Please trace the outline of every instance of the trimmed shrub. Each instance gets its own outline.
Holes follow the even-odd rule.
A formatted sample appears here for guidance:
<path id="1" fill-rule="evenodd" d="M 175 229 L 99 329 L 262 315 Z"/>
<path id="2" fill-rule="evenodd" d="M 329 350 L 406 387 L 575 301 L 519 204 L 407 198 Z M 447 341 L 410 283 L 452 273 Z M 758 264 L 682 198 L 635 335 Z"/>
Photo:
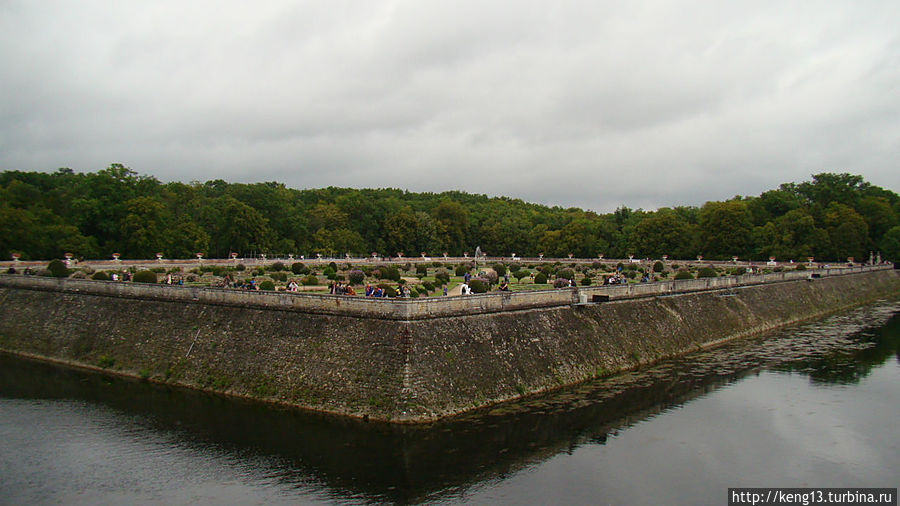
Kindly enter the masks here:
<path id="1" fill-rule="evenodd" d="M 106 281 L 110 280 L 110 277 L 107 272 L 103 271 L 96 271 L 91 277 L 91 279 L 96 280 Z"/>
<path id="2" fill-rule="evenodd" d="M 799 271 L 803 271 L 807 270 L 807 266 L 805 264 L 801 263 L 796 266 L 795 270 Z"/>
<path id="3" fill-rule="evenodd" d="M 328 267 L 332 269 L 333 271 L 337 272 L 338 270 L 338 268 L 337 264 L 333 261 L 331 262 L 329 262 Z"/>
<path id="4" fill-rule="evenodd" d="M 492 267 L 498 276 L 503 276 L 507 273 L 507 268 L 505 264 L 499 263 L 498 264 L 494 264 Z"/>
<path id="5" fill-rule="evenodd" d="M 469 271 L 468 267 L 461 264 L 455 268 L 455 275 L 458 276 L 463 276 Z"/>
<path id="6" fill-rule="evenodd" d="M 62 278 L 68 276 L 70 271 L 62 261 L 57 259 L 54 259 L 49 263 L 47 268 L 50 272 L 53 277 Z"/>
<path id="7" fill-rule="evenodd" d="M 734 269 L 733 268 L 732 274 L 736 276 L 740 276 L 741 275 L 746 274 L 747 270 L 746 267 L 738 267 Z"/>
<path id="8" fill-rule="evenodd" d="M 700 278 L 712 278 L 717 277 L 716 269 L 706 266 L 708 267 L 703 267 L 698 270 L 697 277 Z"/>
<path id="9" fill-rule="evenodd" d="M 653 266 L 653 271 L 658 273 L 663 272 L 665 268 L 664 264 L 660 261 L 656 261 Z"/>
<path id="10" fill-rule="evenodd" d="M 329 266 L 323 270 L 323 275 L 325 275 L 327 277 L 336 273 L 337 271 Z"/>
<path id="11" fill-rule="evenodd" d="M 590 286 L 592 283 L 592 278 L 588 276 L 584 276 L 586 277 L 582 278 L 581 283 L 582 286 Z"/>
<path id="12" fill-rule="evenodd" d="M 285 264 L 279 261 L 274 263 L 269 267 L 270 272 L 271 271 L 280 272 L 286 270 Z"/>
<path id="13" fill-rule="evenodd" d="M 534 279 L 534 283 L 537 284 L 546 284 L 547 282 L 547 274 L 542 271 L 537 274 Z"/>
<path id="14" fill-rule="evenodd" d="M 427 275 L 427 269 L 428 269 L 427 265 L 423 263 L 420 263 L 416 265 L 416 273 L 420 275 Z"/>
<path id="15" fill-rule="evenodd" d="M 629 279 L 635 279 L 637 276 L 637 272 L 634 270 L 629 270 L 625 272 L 625 276 Z"/>
<path id="16" fill-rule="evenodd" d="M 365 277 L 365 273 L 360 270 L 351 270 L 348 274 L 349 283 L 357 285 L 360 284 L 364 281 Z"/>
<path id="17" fill-rule="evenodd" d="M 389 297 L 395 297 L 398 295 L 396 290 L 392 285 L 384 283 L 383 283 L 376 285 L 380 288 L 384 290 L 388 298 Z"/>
<path id="18" fill-rule="evenodd" d="M 386 279 L 394 281 L 399 281 L 401 277 L 400 272 L 396 267 L 388 267 L 384 266 L 379 268 L 379 272 L 378 277 L 381 279 Z"/>
<path id="19" fill-rule="evenodd" d="M 296 262 L 291 265 L 291 272 L 297 275 L 305 274 L 310 270 L 301 262 Z"/>
<path id="20" fill-rule="evenodd" d="M 409 293 L 409 297 L 412 298 L 419 298 L 420 294 L 417 290 L 411 290 Z"/>
<path id="21" fill-rule="evenodd" d="M 596 270 L 597 270 L 601 269 L 605 267 L 602 263 L 598 261 L 594 261 L 593 263 L 592 261 L 591 267 Z"/>
<path id="22" fill-rule="evenodd" d="M 260 290 L 274 291 L 275 289 L 275 285 L 273 281 L 269 280 L 263 280 L 259 285 Z"/>
<path id="23" fill-rule="evenodd" d="M 489 282 L 488 283 L 492 285 L 497 283 L 499 279 L 498 274 L 492 271 L 487 271 L 481 278 L 485 279 Z"/>
<path id="24" fill-rule="evenodd" d="M 524 278 L 529 276 L 530 272 L 526 269 L 520 269 L 522 270 L 518 270 L 513 273 L 514 277 L 519 281 Z"/>
<path id="25" fill-rule="evenodd" d="M 241 271 L 241 272 L 246 270 L 246 266 L 243 264 L 238 264 L 235 266 L 235 270 L 237 271 Z"/>
<path id="26" fill-rule="evenodd" d="M 678 270 L 674 278 L 675 280 L 692 279 L 693 279 L 693 276 L 689 271 L 681 269 L 683 270 Z"/>
<path id="27" fill-rule="evenodd" d="M 444 269 L 443 269 L 436 271 L 435 276 L 436 280 L 442 283 L 443 284 L 447 284 L 448 282 L 449 284 L 450 276 L 449 272 Z"/>
<path id="28" fill-rule="evenodd" d="M 469 285 L 473 293 L 487 293 L 490 289 L 490 284 L 488 280 L 484 278 L 473 278 L 469 281 Z"/>
<path id="29" fill-rule="evenodd" d="M 522 268 L 521 265 L 517 264 L 518 263 L 514 263 L 510 265 L 508 269 L 510 273 L 514 273 L 518 271 Z"/>
<path id="30" fill-rule="evenodd" d="M 312 275 L 307 275 L 301 279 L 301 283 L 305 286 L 314 286 L 318 285 L 318 279 L 316 276 Z"/>
<path id="31" fill-rule="evenodd" d="M 276 272 L 274 273 L 270 273 L 270 277 L 274 280 L 280 281 L 282 282 L 286 282 L 288 276 L 287 272 Z"/>
<path id="32" fill-rule="evenodd" d="M 423 281 L 422 286 L 427 292 L 431 292 L 435 290 L 435 286 L 432 282 L 428 281 Z"/>
<path id="33" fill-rule="evenodd" d="M 406 271 L 410 271 L 412 269 L 412 265 L 409 261 L 402 266 L 402 270 Z"/>
<path id="34" fill-rule="evenodd" d="M 436 262 L 432 262 L 432 267 L 436 268 L 440 268 L 443 267 L 443 263 L 442 262 L 434 261 Z"/>
<path id="35" fill-rule="evenodd" d="M 554 288 L 565 288 L 570 286 L 570 282 L 568 279 L 564 278 L 557 277 L 553 284 Z"/>
<path id="36" fill-rule="evenodd" d="M 147 270 L 142 270 L 135 273 L 132 278 L 133 282 L 142 283 L 157 283 L 157 273 Z"/>
<path id="37" fill-rule="evenodd" d="M 567 280 L 571 280 L 575 279 L 575 275 L 574 271 L 570 268 L 566 268 L 564 269 L 560 269 L 556 274 L 557 278 L 563 278 Z"/>

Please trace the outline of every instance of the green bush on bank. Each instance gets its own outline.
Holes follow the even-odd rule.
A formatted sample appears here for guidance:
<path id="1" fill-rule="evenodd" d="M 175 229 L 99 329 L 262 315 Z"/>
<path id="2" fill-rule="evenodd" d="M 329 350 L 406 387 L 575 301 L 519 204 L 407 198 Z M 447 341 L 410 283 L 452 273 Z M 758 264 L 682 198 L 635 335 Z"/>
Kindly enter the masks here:
<path id="1" fill-rule="evenodd" d="M 53 277 L 61 278 L 68 277 L 70 271 L 62 261 L 58 259 L 54 259 L 49 263 L 47 268 Z"/>
<path id="2" fill-rule="evenodd" d="M 157 273 L 153 272 L 149 270 L 142 270 L 135 273 L 132 278 L 133 282 L 142 283 L 157 283 Z"/>
<path id="3" fill-rule="evenodd" d="M 679 269 L 681 270 L 678 270 L 674 277 L 675 280 L 694 279 L 693 275 L 688 271 L 683 269 Z"/>
<path id="4" fill-rule="evenodd" d="M 697 278 L 713 278 L 718 276 L 716 269 L 711 267 L 707 266 L 699 269 L 697 273 Z"/>

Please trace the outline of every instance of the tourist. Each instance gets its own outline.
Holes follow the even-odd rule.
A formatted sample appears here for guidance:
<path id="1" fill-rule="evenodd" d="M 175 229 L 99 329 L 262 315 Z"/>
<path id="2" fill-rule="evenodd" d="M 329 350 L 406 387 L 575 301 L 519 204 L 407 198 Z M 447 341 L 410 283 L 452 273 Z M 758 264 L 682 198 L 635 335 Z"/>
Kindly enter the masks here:
<path id="1" fill-rule="evenodd" d="M 502 281 L 498 287 L 498 290 L 501 291 L 509 291 L 508 281 L 504 280 L 505 281 Z"/>

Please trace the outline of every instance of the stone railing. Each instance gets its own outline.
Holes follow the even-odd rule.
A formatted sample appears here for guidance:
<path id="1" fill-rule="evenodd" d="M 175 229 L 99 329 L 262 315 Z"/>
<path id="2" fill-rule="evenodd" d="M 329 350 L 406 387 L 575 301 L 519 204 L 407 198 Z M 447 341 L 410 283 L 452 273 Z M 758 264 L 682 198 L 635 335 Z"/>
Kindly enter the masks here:
<path id="1" fill-rule="evenodd" d="M 191 303 L 223 305 L 324 314 L 343 315 L 396 320 L 414 320 L 525 309 L 593 303 L 595 294 L 611 300 L 673 295 L 690 292 L 731 289 L 746 286 L 857 274 L 892 269 L 892 265 L 882 265 L 809 270 L 655 282 L 622 285 L 594 286 L 548 290 L 515 292 L 496 292 L 465 296 L 431 297 L 414 299 L 310 294 L 285 292 L 255 291 L 251 292 L 228 289 L 176 286 L 170 285 L 13 275 L 0 275 L 0 287 L 20 289 L 55 291 L 104 296 Z"/>

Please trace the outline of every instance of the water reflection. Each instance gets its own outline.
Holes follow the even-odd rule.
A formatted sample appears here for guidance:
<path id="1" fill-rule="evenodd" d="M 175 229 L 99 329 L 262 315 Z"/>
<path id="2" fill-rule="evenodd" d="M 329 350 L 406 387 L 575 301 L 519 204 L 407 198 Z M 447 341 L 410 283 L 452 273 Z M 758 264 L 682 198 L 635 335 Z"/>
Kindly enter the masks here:
<path id="1" fill-rule="evenodd" d="M 627 427 L 762 370 L 807 375 L 814 384 L 853 384 L 892 357 L 900 357 L 900 303 L 887 301 L 818 322 L 692 354 L 651 367 L 512 404 L 500 406 L 426 426 L 391 426 L 281 409 L 248 402 L 57 367 L 0 355 L 0 398 L 31 400 L 71 400 L 108 407 L 132 432 L 147 431 L 167 435 L 167 444 L 199 450 L 201 454 L 243 463 L 250 481 L 275 484 L 288 498 L 291 490 L 326 490 L 317 500 L 387 501 L 405 503 L 455 496 L 471 486 L 499 479 L 585 445 L 602 445 Z M 140 456 L 136 456 L 124 465 L 140 465 Z"/>

